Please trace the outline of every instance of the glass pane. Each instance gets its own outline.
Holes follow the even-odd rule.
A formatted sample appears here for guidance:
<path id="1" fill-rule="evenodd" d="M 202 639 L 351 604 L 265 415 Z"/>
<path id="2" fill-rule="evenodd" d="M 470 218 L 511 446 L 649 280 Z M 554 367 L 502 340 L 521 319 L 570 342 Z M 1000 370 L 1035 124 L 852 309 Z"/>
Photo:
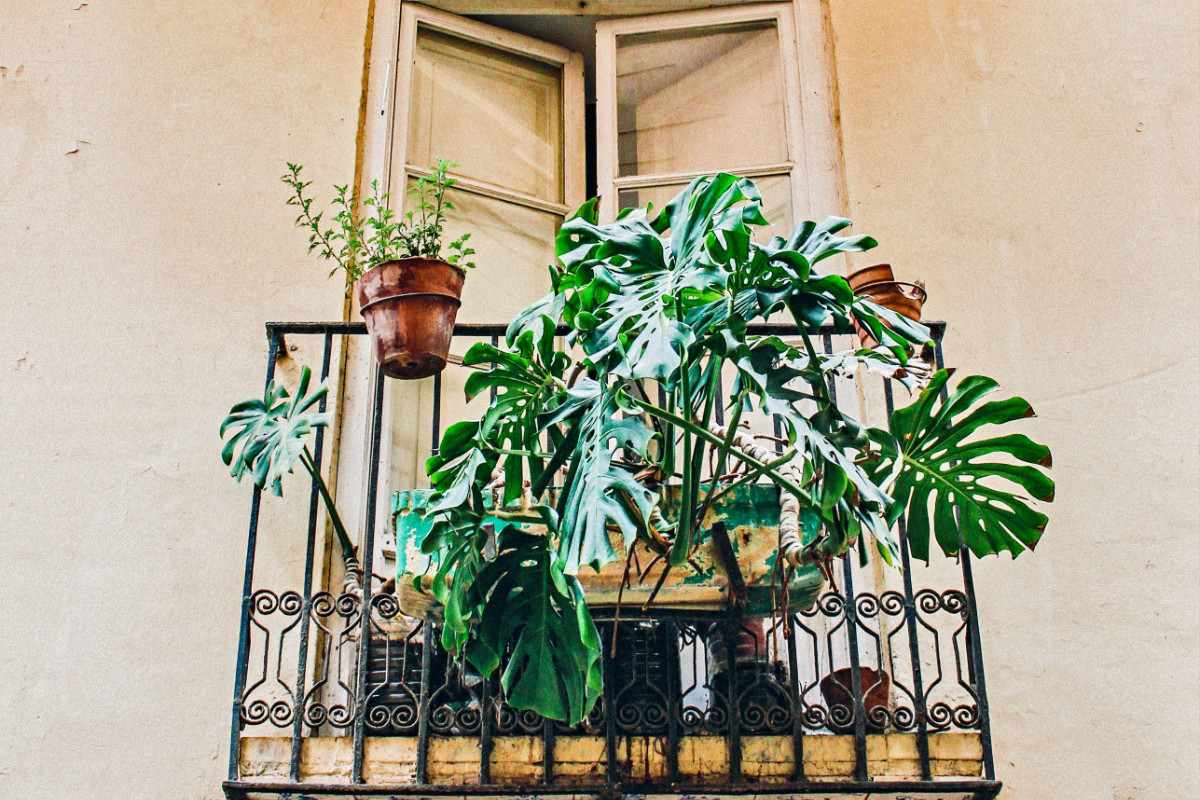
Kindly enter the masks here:
<path id="1" fill-rule="evenodd" d="M 458 319 L 462 322 L 485 323 L 507 323 L 517 312 L 549 291 L 548 265 L 555 260 L 554 239 L 562 219 L 560 215 L 533 209 L 459 190 L 452 190 L 448 194 L 456 208 L 448 214 L 444 241 L 448 242 L 465 232 L 471 232 L 470 244 L 478 252 L 472 257 L 478 266 L 467 275 Z"/>
<path id="2" fill-rule="evenodd" d="M 764 214 L 770 224 L 766 231 L 758 234 L 755 238 L 761 241 L 771 235 L 786 236 L 790 234 L 793 226 L 790 177 L 786 175 L 752 178 L 762 197 Z M 618 198 L 619 208 L 642 207 L 651 202 L 656 209 L 661 209 L 686 187 L 686 183 L 620 190 Z"/>
<path id="3" fill-rule="evenodd" d="M 456 173 L 553 202 L 562 202 L 562 95 L 561 68 L 422 28 L 418 32 L 415 54 L 407 162 L 422 168 L 442 157 L 457 163 Z"/>
<path id="4" fill-rule="evenodd" d="M 620 36 L 617 41 L 618 151 L 620 176 L 704 171 L 784 162 L 788 159 L 781 66 L 776 28 L 771 21 L 726 28 L 695 29 Z"/>

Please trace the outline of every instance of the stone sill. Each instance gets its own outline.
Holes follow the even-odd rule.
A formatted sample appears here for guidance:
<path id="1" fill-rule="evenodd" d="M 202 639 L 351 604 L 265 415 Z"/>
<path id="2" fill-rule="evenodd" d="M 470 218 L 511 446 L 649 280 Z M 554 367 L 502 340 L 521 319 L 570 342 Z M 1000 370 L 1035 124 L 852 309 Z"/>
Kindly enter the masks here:
<path id="1" fill-rule="evenodd" d="M 561 735 L 555 739 L 553 769 L 555 786 L 593 785 L 605 783 L 605 737 Z M 428 782 L 444 786 L 465 786 L 479 783 L 480 741 L 474 736 L 440 736 L 429 739 Z M 540 736 L 496 736 L 493 741 L 491 779 L 494 784 L 525 785 L 533 789 L 543 780 L 543 743 Z M 412 784 L 415 780 L 417 737 L 368 737 L 364 744 L 363 777 L 367 784 Z M 742 741 L 742 782 L 752 784 L 783 784 L 793 779 L 794 763 L 791 736 L 743 736 Z M 302 783 L 349 784 L 354 747 L 350 737 L 317 737 L 303 739 L 300 769 Z M 916 735 L 908 732 L 867 736 L 868 773 L 873 780 L 917 780 L 920 773 Z M 947 732 L 928 735 L 931 769 L 934 778 L 978 778 L 982 773 L 982 749 L 978 733 Z M 721 736 L 685 736 L 679 741 L 679 770 L 681 783 L 719 785 L 728 781 L 727 741 Z M 810 735 L 803 738 L 806 779 L 836 782 L 852 780 L 855 760 L 852 735 Z M 287 736 L 243 737 L 240 762 L 241 778 L 250 782 L 287 780 L 292 739 Z M 622 737 L 618 741 L 618 752 L 624 768 L 623 784 L 666 783 L 665 737 Z"/>

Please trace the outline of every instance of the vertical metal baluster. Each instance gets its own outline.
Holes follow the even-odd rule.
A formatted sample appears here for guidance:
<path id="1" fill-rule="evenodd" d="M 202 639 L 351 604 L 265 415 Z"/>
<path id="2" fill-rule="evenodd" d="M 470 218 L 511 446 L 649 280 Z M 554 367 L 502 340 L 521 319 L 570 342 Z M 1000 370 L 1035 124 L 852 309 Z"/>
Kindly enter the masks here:
<path id="1" fill-rule="evenodd" d="M 680 721 L 682 697 L 682 680 L 680 674 L 680 638 L 677 623 L 671 619 L 663 622 L 666 630 L 665 660 L 667 668 L 668 684 L 667 691 L 668 701 L 667 708 L 668 716 L 667 749 L 666 755 L 668 780 L 672 784 L 679 780 L 679 771 L 678 760 L 680 741 Z"/>
<path id="2" fill-rule="evenodd" d="M 300 777 L 300 762 L 303 731 L 304 704 L 309 636 L 316 535 L 316 526 L 319 498 L 319 491 L 314 480 L 310 493 L 309 512 L 301 611 L 295 694 L 293 706 L 293 724 L 289 774 L 292 781 L 298 781 Z M 323 383 L 328 378 L 332 347 L 332 336 L 327 331 L 324 336 L 324 344 L 320 379 Z M 322 469 L 323 455 L 323 446 L 325 427 L 317 428 L 313 457 L 313 461 L 318 472 Z M 325 413 L 327 405 L 327 398 L 322 397 L 317 412 Z"/>
<path id="3" fill-rule="evenodd" d="M 740 710 L 738 704 L 738 683 L 736 649 L 736 640 L 740 627 L 737 617 L 732 616 L 718 624 L 724 626 L 724 635 L 727 658 L 728 679 L 727 683 L 728 725 L 729 770 L 731 783 L 739 783 L 742 779 L 742 749 L 740 725 Z"/>
<path id="4" fill-rule="evenodd" d="M 498 348 L 499 344 L 499 339 L 498 335 L 494 334 L 490 338 L 490 342 L 493 348 Z M 494 401 L 497 395 L 496 387 L 493 385 L 489 391 L 489 397 L 490 401 Z M 495 362 L 491 363 L 495 366 Z"/>
<path id="5" fill-rule="evenodd" d="M 490 676 L 481 676 L 481 704 L 480 745 L 481 757 L 479 773 L 479 780 L 482 785 L 491 783 L 490 759 L 493 749 L 494 715 L 494 702 L 492 697 Z M 493 333 L 490 337 L 490 343 L 493 348 L 499 348 L 499 336 Z M 489 391 L 489 400 L 494 402 L 497 396 L 497 388 L 493 385 Z M 438 446 L 435 440 L 434 447 Z"/>
<path id="6" fill-rule="evenodd" d="M 604 679 L 603 693 L 606 748 L 606 782 L 610 791 L 617 786 L 619 778 L 617 759 L 617 741 L 616 724 L 617 716 L 614 704 L 613 684 L 616 678 L 613 661 L 608 647 L 605 646 L 602 655 L 602 660 Z"/>
<path id="7" fill-rule="evenodd" d="M 990 725 L 990 717 L 979 628 L 979 620 L 974 585 L 970 551 L 960 540 L 960 562 L 967 608 L 967 633 L 970 658 L 974 665 L 973 675 L 969 675 L 975 690 L 983 756 L 984 778 L 995 779 L 995 770 Z M 941 337 L 935 342 L 935 363 L 938 370 L 945 368 Z M 943 403 L 947 395 L 947 390 L 943 387 L 942 396 Z"/>
<path id="8" fill-rule="evenodd" d="M 428 784 L 429 723 L 432 673 L 432 657 L 437 634 L 432 613 L 427 613 L 422 624 L 422 640 L 421 673 L 418 707 L 418 735 L 415 774 L 416 784 Z"/>
<path id="9" fill-rule="evenodd" d="M 438 452 L 440 444 L 441 402 L 442 385 L 441 372 L 434 374 L 433 383 L 432 435 L 431 450 L 434 455 Z"/>
<path id="10" fill-rule="evenodd" d="M 543 748 L 543 783 L 548 785 L 553 783 L 555 779 L 555 764 L 554 759 L 556 734 L 555 727 L 555 721 L 547 718 L 543 720 L 542 740 Z"/>
<path id="11" fill-rule="evenodd" d="M 357 674 L 355 685 L 356 703 L 353 742 L 352 782 L 361 784 L 367 697 L 367 670 L 371 637 L 372 592 L 375 522 L 380 465 L 380 452 L 384 387 L 384 376 L 382 370 L 375 368 L 374 399 L 370 435 L 369 463 L 365 526 L 361 556 L 362 570 L 362 597 Z"/>
<path id="12" fill-rule="evenodd" d="M 239 636 L 235 667 L 235 679 L 232 702 L 228 775 L 229 780 L 237 780 L 239 775 L 242 696 L 245 687 L 249 649 L 251 605 L 259 513 L 262 493 L 260 487 L 254 486 L 252 492 L 243 581 Z M 273 331 L 268 327 L 268 347 L 264 391 L 269 388 L 274 379 L 276 355 L 280 345 Z"/>
<path id="13" fill-rule="evenodd" d="M 909 641 L 909 652 L 912 671 L 914 699 L 917 728 L 917 742 L 922 780 L 932 780 L 927 725 L 927 711 L 921 666 L 916 605 L 911 572 L 911 561 L 905 521 L 902 515 L 898 522 L 899 546 L 902 562 L 902 572 L 906 628 Z M 891 379 L 884 379 L 884 386 L 886 413 L 889 420 L 894 409 L 894 401 Z"/>
<path id="14" fill-rule="evenodd" d="M 481 676 L 481 689 L 480 756 L 479 781 L 482 785 L 491 783 L 490 759 L 493 749 L 493 701 L 491 693 L 491 682 L 490 677 Z"/>
<path id="15" fill-rule="evenodd" d="M 802 701 L 799 683 L 797 644 L 795 638 L 794 622 L 790 610 L 784 609 L 788 624 L 784 626 L 787 633 L 789 675 L 789 691 L 792 710 L 792 729 L 794 768 L 793 779 L 799 781 L 805 780 Z"/>
<path id="16" fill-rule="evenodd" d="M 860 780 L 867 780 L 866 722 L 860 670 L 860 657 L 857 630 L 858 621 L 853 582 L 852 554 L 848 553 L 842 557 L 845 589 L 845 611 L 850 664 L 851 669 L 850 684 L 854 710 L 855 779 Z"/>
<path id="17" fill-rule="evenodd" d="M 805 780 L 802 701 L 798 670 L 798 653 L 794 627 L 794 619 L 789 608 L 784 608 L 785 623 L 784 628 L 787 634 L 789 681 L 789 698 L 792 710 L 792 730 L 794 767 L 793 780 Z M 782 423 L 779 415 L 772 415 L 773 432 L 776 439 L 775 450 L 778 455 L 783 453 L 782 433 Z"/>
<path id="18" fill-rule="evenodd" d="M 854 707 L 855 767 L 855 777 L 859 780 L 867 780 L 867 762 L 865 709 L 860 671 L 860 656 L 857 630 L 858 619 L 854 593 L 852 556 L 849 551 L 843 558 L 843 566 L 845 589 L 845 609 L 851 673 L 851 691 Z M 822 333 L 823 350 L 827 354 L 832 353 L 832 337 L 830 333 Z M 837 404 L 837 389 L 835 380 L 831 375 L 828 384 L 831 399 Z"/>

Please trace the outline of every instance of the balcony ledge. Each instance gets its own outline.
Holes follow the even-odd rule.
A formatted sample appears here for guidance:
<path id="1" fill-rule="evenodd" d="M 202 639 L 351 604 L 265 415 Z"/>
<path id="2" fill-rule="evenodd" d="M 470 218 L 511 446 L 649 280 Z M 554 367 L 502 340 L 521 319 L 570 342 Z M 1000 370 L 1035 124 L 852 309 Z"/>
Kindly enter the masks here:
<path id="1" fill-rule="evenodd" d="M 873 781 L 854 782 L 854 736 L 845 735 L 814 735 L 803 738 L 805 782 L 795 782 L 791 736 L 746 736 L 742 738 L 742 783 L 729 784 L 727 741 L 721 736 L 685 736 L 679 741 L 679 784 L 666 783 L 665 737 L 619 737 L 618 748 L 628 772 L 621 781 L 622 791 L 643 794 L 793 794 L 839 798 L 914 796 L 948 798 L 993 797 L 1001 784 L 982 780 L 982 746 L 977 733 L 944 732 L 929 735 L 930 765 L 934 781 L 919 781 L 920 767 L 916 734 L 899 733 L 867 735 L 867 765 Z M 354 740 L 349 737 L 304 738 L 300 762 L 300 782 L 288 782 L 291 737 L 243 737 L 239 781 L 225 784 L 229 797 L 265 797 L 289 792 L 331 797 L 397 795 L 504 795 L 522 793 L 588 796 L 613 794 L 605 787 L 605 739 L 601 736 L 561 736 L 554 743 L 554 783 L 543 783 L 543 738 L 535 736 L 496 736 L 491 761 L 492 785 L 478 785 L 480 750 L 477 736 L 434 737 L 429 744 L 429 784 L 416 784 L 417 737 L 367 737 L 364 744 L 363 784 L 350 784 Z"/>

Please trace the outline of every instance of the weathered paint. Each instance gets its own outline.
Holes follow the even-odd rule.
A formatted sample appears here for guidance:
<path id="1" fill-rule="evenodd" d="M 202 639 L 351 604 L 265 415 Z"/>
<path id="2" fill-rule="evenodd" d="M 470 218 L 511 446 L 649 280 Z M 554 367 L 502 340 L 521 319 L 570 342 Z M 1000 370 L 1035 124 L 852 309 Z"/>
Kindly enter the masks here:
<path id="1" fill-rule="evenodd" d="M 769 484 L 748 484 L 737 487 L 714 502 L 698 532 L 696 552 L 688 563 L 672 569 L 655 600 L 656 605 L 677 608 L 716 609 L 728 607 L 730 600 L 729 581 L 724 566 L 716 556 L 711 539 L 712 526 L 723 521 L 747 586 L 747 612 L 761 614 L 772 612 L 779 579 L 774 570 L 779 518 L 779 489 Z M 396 535 L 397 579 L 403 609 L 409 614 L 421 614 L 430 606 L 430 598 L 410 590 L 417 578 L 427 590 L 433 571 L 430 556 L 420 550 L 431 523 L 422 515 L 430 494 L 428 490 L 401 490 L 392 495 L 392 518 Z M 597 606 L 614 605 L 620 596 L 622 603 L 641 603 L 647 598 L 663 572 L 662 561 L 646 570 L 656 554 L 642 543 L 635 543 L 635 557 L 642 570 L 630 570 L 630 583 L 623 592 L 619 589 L 626 573 L 623 560 L 606 564 L 598 574 L 586 568 L 578 575 L 591 604 Z M 793 610 L 810 608 L 825 584 L 819 570 L 811 566 L 795 570 L 789 582 L 788 600 Z M 511 525 L 535 531 L 545 531 L 542 526 L 508 521 L 488 516 L 484 524 L 499 527 Z M 675 515 L 679 499 L 678 487 L 669 488 L 664 512 L 669 519 Z M 627 552 L 619 531 L 609 532 L 614 551 Z"/>
<path id="2" fill-rule="evenodd" d="M 605 774 L 605 739 L 598 736 L 558 736 L 555 741 L 554 770 L 556 785 L 601 784 Z M 495 738 L 491 762 L 492 779 L 498 783 L 534 783 L 543 776 L 543 742 L 540 736 L 501 736 Z M 477 737 L 445 736 L 430 741 L 429 780 L 444 784 L 472 784 L 478 781 L 481 753 Z M 742 770 L 744 778 L 770 784 L 786 781 L 794 774 L 794 751 L 791 736 L 743 736 Z M 365 750 L 364 778 L 375 783 L 410 782 L 415 778 L 416 737 L 368 737 Z M 681 780 L 717 784 L 729 780 L 727 741 L 721 736 L 682 736 L 679 745 L 679 767 Z M 979 777 L 982 753 L 978 733 L 934 733 L 929 738 L 931 767 L 934 777 Z M 868 771 L 875 778 L 916 778 L 920 774 L 915 734 L 868 735 L 867 740 Z M 301 778 L 313 782 L 347 782 L 353 745 L 347 736 L 305 739 L 301 765 Z M 810 778 L 850 778 L 853 774 L 855 759 L 852 735 L 811 735 L 804 739 L 805 774 Z M 625 782 L 664 780 L 666 773 L 666 745 L 664 737 L 619 737 L 617 751 L 626 767 Z M 291 741 L 285 737 L 247 737 L 242 753 L 243 774 L 254 779 L 286 779 Z"/>

